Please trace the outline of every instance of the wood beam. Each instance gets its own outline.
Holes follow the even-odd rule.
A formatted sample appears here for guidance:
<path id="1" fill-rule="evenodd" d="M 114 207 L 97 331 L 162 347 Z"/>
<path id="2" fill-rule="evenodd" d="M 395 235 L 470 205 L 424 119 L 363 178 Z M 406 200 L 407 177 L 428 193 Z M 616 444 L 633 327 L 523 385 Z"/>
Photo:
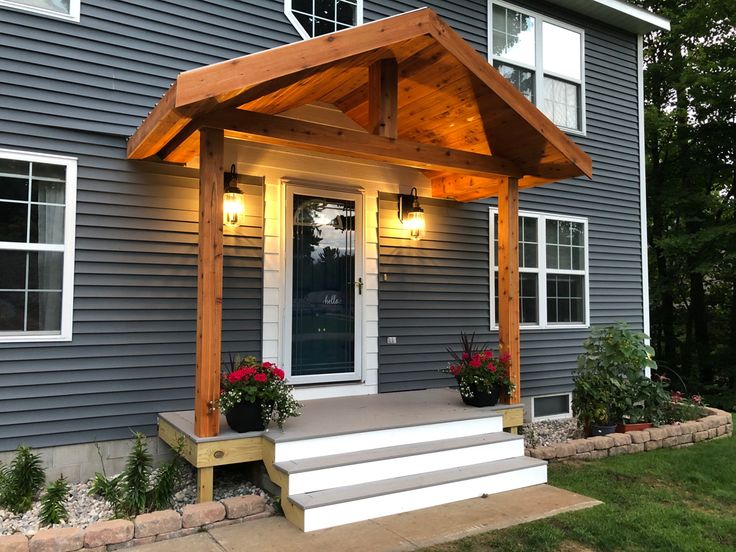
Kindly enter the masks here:
<path id="1" fill-rule="evenodd" d="M 519 190 L 517 178 L 504 178 L 501 183 L 498 195 L 498 247 L 499 339 L 499 347 L 502 353 L 510 354 L 510 379 L 517 386 L 509 398 L 510 405 L 520 403 L 520 328 L 519 295 L 519 261 L 518 228 Z"/>
<path id="2" fill-rule="evenodd" d="M 372 64 L 369 68 L 369 82 L 368 91 L 369 131 L 376 135 L 396 139 L 398 131 L 397 121 L 398 105 L 398 62 L 394 59 L 382 59 Z"/>
<path id="3" fill-rule="evenodd" d="M 200 133 L 199 229 L 198 254 L 197 323 L 196 346 L 195 407 L 194 431 L 199 438 L 219 435 L 220 413 L 216 406 L 220 390 L 223 268 L 223 200 L 224 178 L 224 133 L 221 129 L 201 128 Z"/>
<path id="4" fill-rule="evenodd" d="M 452 174 L 444 174 L 431 177 L 432 192 L 432 196 L 436 198 L 447 199 L 452 199 L 462 202 L 467 202 L 490 197 L 498 194 L 499 186 L 504 177 L 490 178 Z"/>
<path id="5" fill-rule="evenodd" d="M 319 152 L 383 162 L 407 167 L 490 177 L 507 176 L 520 176 L 521 172 L 514 163 L 501 157 L 484 155 L 432 145 L 392 139 L 363 132 L 242 110 L 233 109 L 215 113 L 203 119 L 202 126 L 227 130 L 228 137 L 281 146 L 294 147 Z"/>

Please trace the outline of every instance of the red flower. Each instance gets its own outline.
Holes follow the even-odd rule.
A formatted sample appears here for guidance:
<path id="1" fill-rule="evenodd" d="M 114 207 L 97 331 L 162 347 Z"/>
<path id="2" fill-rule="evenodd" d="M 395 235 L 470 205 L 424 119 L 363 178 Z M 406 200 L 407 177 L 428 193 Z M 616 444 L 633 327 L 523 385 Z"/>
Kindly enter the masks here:
<path id="1" fill-rule="evenodd" d="M 464 360 L 469 360 L 470 358 L 470 354 L 466 352 L 467 353 L 463 353 L 462 358 Z"/>
<path id="2" fill-rule="evenodd" d="M 272 367 L 273 372 L 279 380 L 283 380 L 285 375 L 284 371 L 274 366 L 273 369 Z"/>
<path id="3" fill-rule="evenodd" d="M 488 365 L 488 370 L 494 373 L 498 370 L 497 369 L 495 365 L 491 363 L 491 364 Z"/>
<path id="4" fill-rule="evenodd" d="M 481 360 L 478 354 L 470 361 L 469 365 L 474 368 L 479 368 L 481 365 Z"/>
<path id="5" fill-rule="evenodd" d="M 449 369 L 452 375 L 454 376 L 458 376 L 461 372 L 461 367 L 457 365 L 450 365 Z"/>
<path id="6" fill-rule="evenodd" d="M 506 363 L 510 361 L 511 360 L 511 356 L 508 352 L 504 352 L 500 358 L 501 362 Z"/>
<path id="7" fill-rule="evenodd" d="M 493 356 L 493 354 L 491 350 L 486 350 L 483 355 L 484 358 L 487 359 L 491 359 Z"/>
<path id="8" fill-rule="evenodd" d="M 253 376 L 253 379 L 257 382 L 263 383 L 267 381 L 267 375 L 263 373 L 258 373 Z"/>
<path id="9" fill-rule="evenodd" d="M 272 363 L 268 362 L 263 362 L 262 365 L 265 368 L 270 368 L 274 366 Z"/>

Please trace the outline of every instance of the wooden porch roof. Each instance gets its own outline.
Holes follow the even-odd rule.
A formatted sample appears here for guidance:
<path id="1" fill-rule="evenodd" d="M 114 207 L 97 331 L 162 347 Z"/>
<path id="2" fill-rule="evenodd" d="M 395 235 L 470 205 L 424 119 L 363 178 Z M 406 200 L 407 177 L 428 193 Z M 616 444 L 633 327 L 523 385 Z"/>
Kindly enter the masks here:
<path id="1" fill-rule="evenodd" d="M 136 159 L 156 156 L 168 162 L 185 163 L 199 155 L 199 128 L 224 129 L 226 137 L 333 153 L 423 169 L 432 182 L 433 196 L 467 201 L 496 195 L 501 178 L 518 178 L 520 189 L 582 175 L 593 176 L 591 159 L 429 8 L 425 8 L 368 24 L 183 72 L 128 141 L 128 158 Z M 285 111 L 313 102 L 331 103 L 367 131 L 363 132 L 280 117 Z M 371 73 L 385 60 L 395 60 L 394 95 Z"/>

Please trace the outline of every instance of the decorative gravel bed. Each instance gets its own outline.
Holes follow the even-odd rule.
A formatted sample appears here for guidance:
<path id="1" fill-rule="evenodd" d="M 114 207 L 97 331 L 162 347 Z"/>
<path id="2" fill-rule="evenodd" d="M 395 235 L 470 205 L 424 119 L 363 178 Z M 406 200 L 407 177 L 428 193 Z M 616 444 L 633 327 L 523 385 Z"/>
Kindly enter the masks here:
<path id="1" fill-rule="evenodd" d="M 89 525 L 98 521 L 109 519 L 113 517 L 112 509 L 103 499 L 88 494 L 90 483 L 85 482 L 70 485 L 70 495 L 65 503 L 69 516 L 69 521 L 52 527 L 72 527 L 85 528 Z M 214 496 L 215 500 L 244 495 L 256 494 L 265 498 L 269 506 L 273 505 L 273 500 L 266 492 L 249 482 L 245 481 L 238 477 L 237 473 L 227 472 L 215 480 Z M 21 515 L 0 509 L 0 535 L 4 535 L 21 532 L 29 536 L 33 535 L 39 530 L 39 520 L 40 502 L 36 502 L 31 510 Z M 194 469 L 187 469 L 181 488 L 174 496 L 174 509 L 180 512 L 184 505 L 196 503 L 196 477 Z"/>
<path id="2" fill-rule="evenodd" d="M 523 424 L 522 431 L 526 448 L 532 448 L 541 447 L 564 442 L 570 439 L 576 439 L 582 437 L 582 431 L 578 429 L 576 417 L 556 420 L 547 420 Z"/>

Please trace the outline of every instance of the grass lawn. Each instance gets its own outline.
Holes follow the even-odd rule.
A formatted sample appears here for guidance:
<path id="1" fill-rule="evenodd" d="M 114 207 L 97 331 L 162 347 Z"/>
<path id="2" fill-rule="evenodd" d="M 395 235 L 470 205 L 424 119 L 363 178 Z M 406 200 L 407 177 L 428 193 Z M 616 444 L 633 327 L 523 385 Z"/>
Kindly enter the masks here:
<path id="1" fill-rule="evenodd" d="M 550 484 L 601 500 L 606 504 L 582 511 L 569 513 L 503 530 L 494 531 L 426 549 L 433 552 L 528 551 L 540 552 L 547 551 L 580 552 L 589 550 L 680 551 L 714 552 L 719 551 L 736 552 L 736 437 L 697 444 L 683 449 L 667 449 L 583 463 L 549 465 Z"/>

